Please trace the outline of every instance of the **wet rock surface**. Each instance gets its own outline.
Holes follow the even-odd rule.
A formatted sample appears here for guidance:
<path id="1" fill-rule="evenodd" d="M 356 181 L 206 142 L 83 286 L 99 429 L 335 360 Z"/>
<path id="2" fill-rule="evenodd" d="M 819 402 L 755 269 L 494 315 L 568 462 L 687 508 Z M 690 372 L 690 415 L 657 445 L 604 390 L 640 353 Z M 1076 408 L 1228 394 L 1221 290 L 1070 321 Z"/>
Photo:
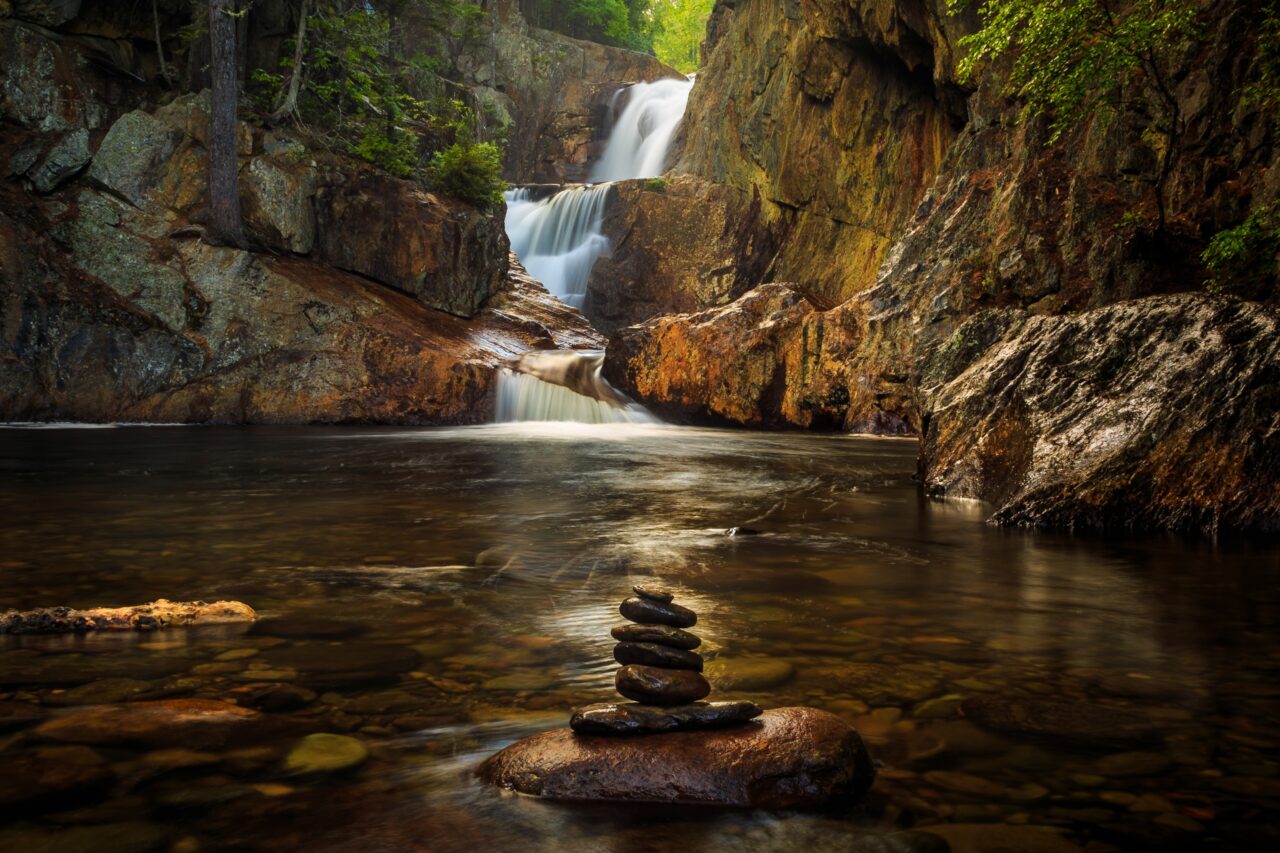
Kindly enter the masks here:
<path id="1" fill-rule="evenodd" d="M 1158 740 L 1161 734 L 1159 725 L 1149 717 L 1124 708 L 1089 704 L 1027 699 L 1004 699 L 997 697 L 974 697 L 964 701 L 960 707 L 965 716 L 984 728 L 1005 732 L 1038 735 L 1093 743 L 1128 742 L 1142 743 Z"/>
<path id="2" fill-rule="evenodd" d="M 210 625 L 251 622 L 257 617 L 253 608 L 239 601 L 197 602 L 176 602 L 160 599 L 148 604 L 127 607 L 75 609 L 66 607 L 44 608 L 27 611 L 8 610 L 0 614 L 0 634 L 44 634 L 77 633 L 106 630 L 147 631 L 176 626 Z"/>
<path id="3" fill-rule="evenodd" d="M 534 736 L 505 749 L 487 760 L 479 771 L 489 782 L 524 793 L 563 800 L 685 803 L 778 809 L 814 807 L 833 802 L 854 803 L 866 792 L 875 776 L 871 761 L 856 731 L 833 715 L 809 708 L 783 708 L 769 711 L 745 725 L 713 731 L 663 733 L 642 738 L 590 737 L 563 728 Z"/>
<path id="4" fill-rule="evenodd" d="M 690 650 L 697 648 L 701 643 L 701 639 L 695 635 L 674 626 L 651 624 L 627 624 L 611 628 L 611 636 L 620 642 L 649 643 L 662 645 L 677 649 Z"/>
<path id="5" fill-rule="evenodd" d="M 37 727 L 34 732 L 39 738 L 67 743 L 95 745 L 144 744 L 151 746 L 177 746 L 214 747 L 226 744 L 230 739 L 243 736 L 252 726 L 269 727 L 269 723 L 258 712 L 223 702 L 200 699 L 175 699 L 112 705 L 97 705 L 50 719 Z"/>
<path id="6" fill-rule="evenodd" d="M 631 664 L 619 668 L 614 684 L 620 694 L 637 702 L 656 705 L 681 705 L 701 699 L 710 694 L 711 686 L 699 673 L 685 669 L 670 669 Z"/>
<path id="7" fill-rule="evenodd" d="M 589 735 L 624 735 L 723 727 L 751 720 L 764 713 L 755 703 L 740 701 L 725 702 L 700 702 L 677 706 L 659 707 L 637 703 L 624 704 L 607 703 L 585 706 L 574 713 L 570 726 L 576 732 Z"/>
<path id="8" fill-rule="evenodd" d="M 616 661 L 621 664 L 633 664 L 691 670 L 702 673 L 704 666 L 704 662 L 701 656 L 693 652 L 686 651 L 655 643 L 631 642 L 620 642 L 614 647 L 613 654 Z"/>
<path id="9" fill-rule="evenodd" d="M 620 607 L 621 616 L 638 623 L 650 623 L 666 625 L 678 628 L 686 628 L 694 626 L 698 620 L 696 614 L 678 604 L 664 603 L 641 597 L 633 597 L 624 600 Z"/>

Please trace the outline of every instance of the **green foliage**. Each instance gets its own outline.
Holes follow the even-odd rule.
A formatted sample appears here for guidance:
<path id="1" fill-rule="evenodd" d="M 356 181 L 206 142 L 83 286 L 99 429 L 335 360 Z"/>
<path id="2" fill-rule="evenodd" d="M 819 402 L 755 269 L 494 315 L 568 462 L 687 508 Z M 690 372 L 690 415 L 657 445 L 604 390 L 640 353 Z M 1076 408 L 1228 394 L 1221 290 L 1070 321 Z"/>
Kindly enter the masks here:
<path id="1" fill-rule="evenodd" d="M 1207 284 L 1210 292 L 1233 292 L 1251 293 L 1260 285 L 1274 279 L 1280 272 L 1280 202 L 1255 209 L 1241 224 L 1214 235 L 1201 257 L 1212 276 Z"/>
<path id="2" fill-rule="evenodd" d="M 495 144 L 459 141 L 434 154 L 430 170 L 430 181 L 433 189 L 490 210 L 497 208 L 503 203 L 502 193 L 507 184 L 501 178 L 502 158 L 501 151 Z"/>
<path id="3" fill-rule="evenodd" d="M 1257 79 L 1244 90 L 1245 99 L 1272 113 L 1272 122 L 1280 112 L 1280 0 L 1263 0 L 1257 25 L 1258 50 Z"/>
<path id="4" fill-rule="evenodd" d="M 1101 105 L 1111 105 L 1121 88 L 1137 83 L 1144 89 L 1155 90 L 1153 100 L 1166 100 L 1168 69 L 1178 54 L 1198 35 L 1196 0 L 1133 0 L 1125 5 L 1106 0 L 948 0 L 952 12 L 977 4 L 983 28 L 960 42 L 968 51 L 959 68 L 961 80 L 971 80 L 982 63 L 1013 53 L 1013 65 L 1008 82 L 1010 93 L 1025 99 L 1033 115 L 1048 114 L 1054 141 Z"/>
<path id="5" fill-rule="evenodd" d="M 660 177 L 654 177 L 646 180 L 643 185 L 644 191 L 659 193 L 664 193 L 666 188 L 666 182 L 664 178 Z"/>
<path id="6" fill-rule="evenodd" d="M 651 53 L 654 40 L 654 22 L 650 7 L 654 0 L 520 0 L 520 7 L 527 20 L 535 26 L 558 31 L 574 37 Z"/>
<path id="7" fill-rule="evenodd" d="M 442 76 L 450 69 L 439 43 L 425 51 L 420 44 L 422 33 L 453 41 L 473 39 L 486 15 L 480 6 L 468 0 L 321 0 L 312 3 L 303 54 L 303 77 L 297 105 L 298 116 L 315 138 L 334 148 L 355 155 L 399 177 L 431 180 L 440 191 L 490 207 L 500 195 L 501 149 L 491 142 L 481 143 L 483 120 L 467 103 L 451 94 L 456 89 Z M 257 69 L 246 83 L 247 103 L 262 113 L 270 113 L 290 77 L 294 46 L 291 42 L 284 44 L 281 74 Z"/>
<path id="8" fill-rule="evenodd" d="M 701 43 L 705 36 L 707 22 L 716 0 L 653 0 L 653 16 L 656 33 L 654 44 L 655 52 L 659 59 L 686 74 L 696 71 L 700 64 Z"/>

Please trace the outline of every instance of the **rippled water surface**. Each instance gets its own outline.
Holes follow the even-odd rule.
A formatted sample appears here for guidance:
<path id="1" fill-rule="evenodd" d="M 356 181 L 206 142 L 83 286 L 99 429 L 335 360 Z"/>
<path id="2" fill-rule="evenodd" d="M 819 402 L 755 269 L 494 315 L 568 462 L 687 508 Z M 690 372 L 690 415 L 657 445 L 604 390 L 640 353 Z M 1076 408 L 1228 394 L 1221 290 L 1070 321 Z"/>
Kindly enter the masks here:
<path id="1" fill-rule="evenodd" d="M 913 481 L 915 444 L 907 441 L 620 426 L 515 425 L 452 430 L 123 428 L 109 429 L 0 429 L 0 607 L 124 605 L 162 598 L 243 599 L 271 621 L 259 625 L 63 638 L 0 638 L 0 802 L 0 850 L 149 850 L 926 850 L 933 839 L 901 831 L 949 824 L 953 849 L 1071 849 L 1276 848 L 1280 791 L 1280 653 L 1276 641 L 1280 552 L 1274 544 L 1041 534 L 986 527 L 980 505 L 922 499 Z M 883 766 L 870 800 L 854 810 L 812 815 L 558 805 L 497 793 L 472 780 L 481 758 L 523 735 L 564 724 L 572 706 L 611 698 L 610 629 L 631 583 L 659 578 L 699 613 L 705 653 L 732 670 L 774 660 L 754 688 L 731 693 L 770 706 L 813 704 L 855 721 Z M 206 743 L 172 744 L 155 732 L 116 738 L 92 706 L 179 697 L 223 699 L 267 708 L 252 726 L 231 727 Z M 296 774 L 287 757 L 305 733 L 347 734 L 367 746 L 370 758 L 345 772 Z M 51 740 L 35 731 L 50 719 L 85 714 L 72 736 Z M 986 729 L 974 721 L 974 703 L 1023 722 Z M 1109 722 L 1143 720 L 1139 736 Z M 732 526 L 758 529 L 760 536 L 725 536 Z"/>

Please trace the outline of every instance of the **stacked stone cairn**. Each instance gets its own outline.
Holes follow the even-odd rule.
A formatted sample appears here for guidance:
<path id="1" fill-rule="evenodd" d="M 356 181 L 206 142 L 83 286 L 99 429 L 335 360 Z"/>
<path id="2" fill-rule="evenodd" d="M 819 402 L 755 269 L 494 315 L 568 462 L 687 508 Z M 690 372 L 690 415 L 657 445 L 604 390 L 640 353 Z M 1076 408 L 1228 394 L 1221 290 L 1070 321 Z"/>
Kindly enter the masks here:
<path id="1" fill-rule="evenodd" d="M 746 701 L 701 702 L 712 690 L 702 673 L 704 659 L 694 651 L 701 643 L 701 638 L 685 630 L 697 624 L 697 613 L 674 603 L 671 591 L 647 586 L 634 586 L 635 597 L 624 599 L 619 612 L 632 623 L 613 628 L 611 634 L 618 642 L 612 654 L 621 667 L 617 672 L 614 685 L 622 696 L 634 702 L 594 704 L 575 711 L 569 725 L 578 734 L 603 735 L 631 735 L 723 727 L 745 723 L 761 715 L 761 707 Z"/>

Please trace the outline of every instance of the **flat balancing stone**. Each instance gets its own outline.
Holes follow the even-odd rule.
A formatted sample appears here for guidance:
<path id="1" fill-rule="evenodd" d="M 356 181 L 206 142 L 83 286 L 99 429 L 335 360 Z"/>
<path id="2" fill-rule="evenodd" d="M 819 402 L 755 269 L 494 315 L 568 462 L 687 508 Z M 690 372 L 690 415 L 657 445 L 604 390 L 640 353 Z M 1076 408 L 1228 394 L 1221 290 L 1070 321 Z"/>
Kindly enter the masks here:
<path id="1" fill-rule="evenodd" d="M 812 808 L 831 803 L 851 804 L 863 798 L 876 774 L 859 733 L 839 717 L 813 708 L 791 707 L 767 711 L 755 720 L 735 727 L 705 731 L 680 731 L 628 738 L 576 734 L 571 728 L 556 729 L 521 740 L 490 757 L 478 770 L 483 780 L 526 794 L 571 801 L 680 803 L 776 809 Z"/>
<path id="2" fill-rule="evenodd" d="M 666 604 L 640 597 L 631 597 L 624 600 L 620 607 L 621 615 L 634 622 L 640 623 L 669 625 L 678 628 L 686 628 L 694 626 L 697 621 L 697 615 L 693 611 L 675 604 Z"/>
<path id="3" fill-rule="evenodd" d="M 622 665 L 637 664 L 674 669 L 682 669 L 700 672 L 705 668 L 703 658 L 696 653 L 652 643 L 621 642 L 615 646 L 613 652 L 614 659 Z"/>
<path id="4" fill-rule="evenodd" d="M 696 635 L 672 626 L 656 624 L 632 624 L 615 626 L 611 631 L 611 636 L 618 641 L 630 642 L 653 643 L 679 649 L 692 650 L 701 645 L 701 639 Z"/>
<path id="5" fill-rule="evenodd" d="M 635 585 L 632 590 L 639 596 L 661 603 L 666 604 L 673 602 L 674 594 L 663 588 L 653 586 Z"/>
<path id="6" fill-rule="evenodd" d="M 609 735 L 615 736 L 645 734 L 684 730 L 716 728 L 743 723 L 762 715 L 762 709 L 754 703 L 745 701 L 728 701 L 724 702 L 700 702 L 666 708 L 632 703 L 604 703 L 587 706 L 575 712 L 570 721 L 570 727 L 580 734 Z"/>

